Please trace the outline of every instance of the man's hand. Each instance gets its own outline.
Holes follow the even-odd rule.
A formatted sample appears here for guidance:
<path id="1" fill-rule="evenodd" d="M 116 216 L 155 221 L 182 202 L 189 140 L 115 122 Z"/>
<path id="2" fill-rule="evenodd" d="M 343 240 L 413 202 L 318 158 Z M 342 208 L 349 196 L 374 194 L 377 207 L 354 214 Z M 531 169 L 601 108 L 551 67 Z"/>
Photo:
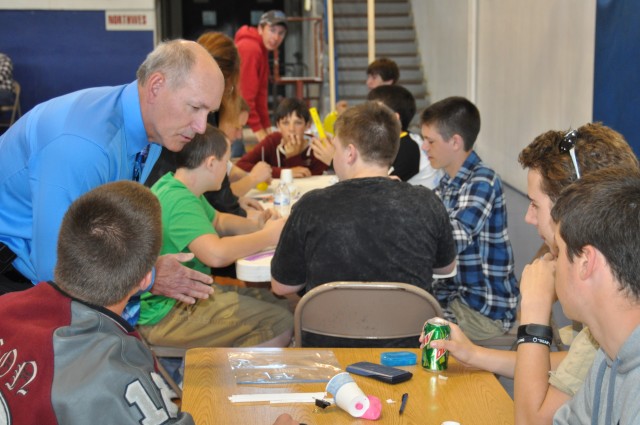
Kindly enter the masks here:
<path id="1" fill-rule="evenodd" d="M 331 142 L 327 139 L 321 140 L 317 138 L 313 138 L 311 148 L 315 157 L 327 165 L 331 164 L 335 150 L 335 149 Z"/>
<path id="2" fill-rule="evenodd" d="M 249 174 L 251 180 L 256 184 L 261 182 L 265 182 L 270 183 L 272 176 L 272 170 L 271 165 L 263 161 L 259 161 L 254 165 Z"/>
<path id="3" fill-rule="evenodd" d="M 209 286 L 214 282 L 211 276 L 198 272 L 182 265 L 181 263 L 193 259 L 194 254 L 190 253 L 180 253 L 178 254 L 167 254 L 159 257 L 155 264 L 156 270 L 155 282 L 151 290 L 154 295 L 161 295 L 169 297 L 188 304 L 195 304 L 196 298 L 207 299 L 214 289 Z"/>
<path id="4" fill-rule="evenodd" d="M 238 202 L 241 208 L 248 212 L 250 211 L 248 210 L 254 210 L 259 212 L 264 211 L 264 209 L 260 202 L 252 198 L 248 197 L 240 197 L 239 199 L 238 197 Z"/>
<path id="5" fill-rule="evenodd" d="M 298 166 L 292 168 L 292 174 L 294 178 L 300 178 L 309 177 L 311 176 L 311 172 L 308 168 L 300 166 Z"/>
<path id="6" fill-rule="evenodd" d="M 449 322 L 449 325 L 451 329 L 450 340 L 435 340 L 430 342 L 430 346 L 433 348 L 444 349 L 449 350 L 450 354 L 454 356 L 458 361 L 468 366 L 473 365 L 472 359 L 478 346 L 469 340 L 461 329 L 456 324 Z M 423 348 L 425 344 L 424 325 L 423 326 L 423 330 L 420 336 L 420 348 Z"/>

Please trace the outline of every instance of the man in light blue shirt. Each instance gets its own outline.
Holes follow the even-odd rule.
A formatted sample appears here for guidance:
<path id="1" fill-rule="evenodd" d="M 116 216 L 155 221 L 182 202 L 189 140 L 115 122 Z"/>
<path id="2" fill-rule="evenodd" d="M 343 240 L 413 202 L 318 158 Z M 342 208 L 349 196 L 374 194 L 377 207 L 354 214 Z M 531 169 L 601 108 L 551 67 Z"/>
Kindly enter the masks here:
<path id="1" fill-rule="evenodd" d="M 150 53 L 137 72 L 137 80 L 125 86 L 86 89 L 53 99 L 39 105 L 25 115 L 0 138 L 0 294 L 53 278 L 58 231 L 63 216 L 70 204 L 81 195 L 98 186 L 112 181 L 132 179 L 144 182 L 163 146 L 172 151 L 179 151 L 197 133 L 205 133 L 207 114 L 218 109 L 224 88 L 223 76 L 218 66 L 209 53 L 195 42 L 176 40 L 160 45 Z M 189 256 L 162 256 L 156 265 L 157 274 L 153 292 L 191 303 L 197 298 L 207 298 L 211 290 L 205 283 L 211 283 L 211 278 L 181 266 Z"/>

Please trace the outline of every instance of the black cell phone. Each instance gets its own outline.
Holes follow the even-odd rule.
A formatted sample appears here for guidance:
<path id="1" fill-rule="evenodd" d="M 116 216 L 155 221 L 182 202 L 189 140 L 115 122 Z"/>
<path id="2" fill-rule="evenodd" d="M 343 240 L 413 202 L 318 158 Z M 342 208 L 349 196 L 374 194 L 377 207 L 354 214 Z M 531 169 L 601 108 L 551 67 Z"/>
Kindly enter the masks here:
<path id="1" fill-rule="evenodd" d="M 372 378 L 386 383 L 395 384 L 406 381 L 412 378 L 413 374 L 411 372 L 401 369 L 369 362 L 358 362 L 351 365 L 347 366 L 346 371 L 355 374 Z"/>

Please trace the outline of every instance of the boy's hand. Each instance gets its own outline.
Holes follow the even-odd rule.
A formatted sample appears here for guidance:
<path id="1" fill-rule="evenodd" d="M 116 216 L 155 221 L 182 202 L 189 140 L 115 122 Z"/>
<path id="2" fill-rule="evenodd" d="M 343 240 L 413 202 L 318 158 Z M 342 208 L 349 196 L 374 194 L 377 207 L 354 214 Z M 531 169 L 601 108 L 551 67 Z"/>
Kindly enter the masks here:
<path id="1" fill-rule="evenodd" d="M 264 223 L 263 230 L 267 231 L 271 238 L 270 243 L 274 245 L 278 243 L 279 238 L 285 223 L 287 219 L 281 218 L 277 218 L 275 219 L 269 220 Z"/>
<path id="2" fill-rule="evenodd" d="M 307 142 L 304 137 L 292 133 L 289 137 L 281 139 L 283 143 L 283 147 L 285 154 L 286 158 L 290 158 L 298 155 L 304 151 L 307 147 Z"/>
<path id="3" fill-rule="evenodd" d="M 300 178 L 309 177 L 311 176 L 311 172 L 308 168 L 299 166 L 297 167 L 293 167 L 292 170 L 292 174 L 294 178 Z"/>
<path id="4" fill-rule="evenodd" d="M 270 183 L 272 176 L 272 170 L 271 165 L 263 161 L 261 161 L 256 163 L 250 171 L 249 175 L 252 181 L 256 184 L 263 182 Z"/>
<path id="5" fill-rule="evenodd" d="M 264 211 L 264 209 L 260 202 L 254 199 L 247 197 L 239 197 L 238 202 L 241 208 L 248 212 L 251 210 L 260 211 Z"/>
<path id="6" fill-rule="evenodd" d="M 327 139 L 321 140 L 317 138 L 313 138 L 312 141 L 311 148 L 315 157 L 327 165 L 331 164 L 335 150 L 333 144 Z"/>
<path id="7" fill-rule="evenodd" d="M 290 416 L 291 415 L 285 414 L 281 414 L 276 420 L 273 425 L 299 425 L 299 423 Z"/>
<path id="8" fill-rule="evenodd" d="M 272 218 L 273 214 L 273 210 L 269 209 L 262 211 L 255 219 L 258 225 L 259 229 L 262 229 L 267 221 Z"/>
<path id="9" fill-rule="evenodd" d="M 466 365 L 472 364 L 472 359 L 478 346 L 469 340 L 460 328 L 456 324 L 449 322 L 449 325 L 451 329 L 450 338 L 449 340 L 439 340 L 431 341 L 429 345 L 433 348 L 444 349 L 449 350 L 450 354 L 454 356 L 457 360 Z M 423 348 L 425 344 L 424 326 L 419 340 L 421 344 L 419 348 Z"/>
<path id="10" fill-rule="evenodd" d="M 525 324 L 530 323 L 548 324 L 552 307 L 557 298 L 555 290 L 555 277 L 556 261 L 552 253 L 547 253 L 543 257 L 536 259 L 533 263 L 526 266 L 523 271 L 520 284 L 521 300 L 521 323 Z"/>

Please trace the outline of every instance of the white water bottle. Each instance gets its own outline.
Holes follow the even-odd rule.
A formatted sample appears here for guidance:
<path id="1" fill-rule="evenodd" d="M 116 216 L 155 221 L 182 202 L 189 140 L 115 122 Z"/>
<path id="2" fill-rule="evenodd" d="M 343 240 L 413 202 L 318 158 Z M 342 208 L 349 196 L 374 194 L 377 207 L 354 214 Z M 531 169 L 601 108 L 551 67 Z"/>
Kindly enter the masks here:
<path id="1" fill-rule="evenodd" d="M 287 217 L 290 213 L 291 201 L 291 195 L 289 190 L 288 185 L 284 180 L 281 180 L 275 191 L 274 200 L 274 206 L 277 212 L 283 217 Z"/>

